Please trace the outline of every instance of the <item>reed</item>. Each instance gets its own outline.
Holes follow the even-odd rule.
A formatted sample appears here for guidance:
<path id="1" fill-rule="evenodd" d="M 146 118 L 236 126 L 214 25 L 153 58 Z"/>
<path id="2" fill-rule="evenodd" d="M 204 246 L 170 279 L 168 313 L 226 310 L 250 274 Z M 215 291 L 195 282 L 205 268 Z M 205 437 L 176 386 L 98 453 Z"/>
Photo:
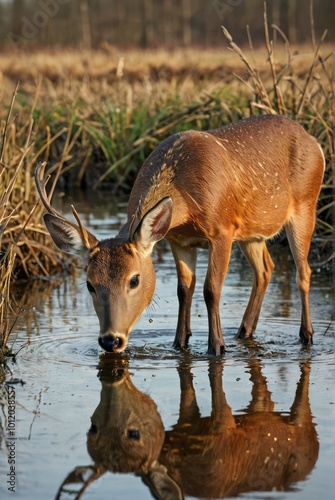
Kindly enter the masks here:
<path id="1" fill-rule="evenodd" d="M 49 242 L 49 236 L 41 221 L 42 209 L 37 198 L 33 181 L 33 174 L 35 167 L 36 149 L 36 133 L 34 129 L 33 114 L 38 95 L 35 94 L 32 105 L 23 119 L 17 120 L 13 114 L 19 85 L 17 84 L 5 119 L 0 122 L 1 141 L 0 146 L 0 363 L 8 356 L 13 355 L 12 349 L 7 344 L 11 329 L 22 309 L 22 301 L 16 299 L 12 292 L 12 286 L 16 281 L 44 277 L 49 277 L 61 271 L 65 266 L 65 259 Z M 50 137 L 43 147 L 47 150 L 52 141 Z"/>

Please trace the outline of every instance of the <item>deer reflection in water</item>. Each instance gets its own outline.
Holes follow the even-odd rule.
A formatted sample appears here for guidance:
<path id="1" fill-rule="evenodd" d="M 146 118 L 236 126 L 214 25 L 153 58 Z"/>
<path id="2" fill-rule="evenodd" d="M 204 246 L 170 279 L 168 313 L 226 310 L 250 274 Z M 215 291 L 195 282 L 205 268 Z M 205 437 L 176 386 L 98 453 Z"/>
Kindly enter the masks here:
<path id="1" fill-rule="evenodd" d="M 248 365 L 252 384 L 252 399 L 244 413 L 234 416 L 223 391 L 222 376 L 224 360 L 209 360 L 209 376 L 212 400 L 211 416 L 201 417 L 193 384 L 193 377 L 189 364 L 181 363 L 178 370 L 181 390 L 179 419 L 172 429 L 165 432 L 162 420 L 152 399 L 137 389 L 132 382 L 128 369 L 127 361 L 114 359 L 112 368 L 109 363 L 100 367 L 99 375 L 102 385 L 100 402 L 93 415 L 87 441 L 88 451 L 95 462 L 94 466 L 78 467 L 71 472 L 61 485 L 57 498 L 77 484 L 77 499 L 89 485 L 107 471 L 118 472 L 132 472 L 141 477 L 156 499 L 179 499 L 186 495 L 204 498 L 222 498 L 250 491 L 288 490 L 294 482 L 303 480 L 312 470 L 317 460 L 319 446 L 310 408 L 308 396 L 310 365 L 308 361 L 301 364 L 301 374 L 290 413 L 274 412 L 274 406 L 259 360 L 250 360 Z"/>

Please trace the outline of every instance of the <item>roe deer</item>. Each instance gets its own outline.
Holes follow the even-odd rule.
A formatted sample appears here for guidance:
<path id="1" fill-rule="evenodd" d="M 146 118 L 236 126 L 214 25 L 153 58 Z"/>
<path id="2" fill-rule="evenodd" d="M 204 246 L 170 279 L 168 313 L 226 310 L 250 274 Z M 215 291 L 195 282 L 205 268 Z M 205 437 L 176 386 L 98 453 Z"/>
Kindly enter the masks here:
<path id="1" fill-rule="evenodd" d="M 164 238 L 169 242 L 177 267 L 179 310 L 177 328 L 173 346 L 177 349 L 186 348 L 191 334 L 190 321 L 191 302 L 194 289 L 197 247 L 209 248 L 208 270 L 204 285 L 204 297 L 208 312 L 209 333 L 208 340 L 208 354 L 221 355 L 225 348 L 219 313 L 219 300 L 230 257 L 233 242 L 237 241 L 254 271 L 254 281 L 250 299 L 237 334 L 240 339 L 250 337 L 255 331 L 262 303 L 274 266 L 264 240 L 274 237 L 284 226 L 297 269 L 297 283 L 300 291 L 302 308 L 300 339 L 304 344 L 312 343 L 313 330 L 309 306 L 310 268 L 307 259 L 315 223 L 316 206 L 324 171 L 324 157 L 320 146 L 300 125 L 283 116 L 266 115 L 242 120 L 219 129 L 203 132 L 193 130 L 175 134 L 162 142 L 150 155 L 142 166 L 131 192 L 127 210 L 128 219 L 116 237 L 99 241 L 81 224 L 78 215 L 72 206 L 78 225 L 68 221 L 56 212 L 49 203 L 45 188 L 44 172 L 45 163 L 38 165 L 35 176 L 38 192 L 48 212 L 43 218 L 56 245 L 65 252 L 82 257 L 87 265 L 87 283 L 100 324 L 99 344 L 107 351 L 120 352 L 126 347 L 132 327 L 152 299 L 155 287 L 155 275 L 151 255 L 155 243 Z"/>
<path id="2" fill-rule="evenodd" d="M 135 473 L 148 485 L 154 497 L 160 500 L 176 500 L 184 497 L 209 498 L 237 497 L 244 492 L 261 491 L 290 490 L 293 484 L 304 479 L 313 469 L 318 457 L 319 445 L 308 398 L 310 362 L 306 361 L 300 364 L 301 374 L 290 413 L 276 412 L 259 360 L 249 360 L 248 365 L 252 387 L 252 399 L 247 409 L 234 415 L 226 400 L 222 385 L 223 360 L 210 359 L 209 364 L 209 375 L 212 400 L 210 416 L 201 416 L 197 402 L 189 363 L 182 360 L 178 369 L 180 380 L 180 405 L 178 422 L 164 433 L 164 426 L 154 401 L 135 387 L 131 379 L 126 360 L 109 359 L 107 363 L 102 360 L 99 375 L 102 385 L 100 401 L 91 418 L 91 426 L 87 438 L 88 451 L 95 465 L 78 467 L 62 482 L 57 498 L 73 484 L 76 477 L 83 490 L 106 471 Z"/>

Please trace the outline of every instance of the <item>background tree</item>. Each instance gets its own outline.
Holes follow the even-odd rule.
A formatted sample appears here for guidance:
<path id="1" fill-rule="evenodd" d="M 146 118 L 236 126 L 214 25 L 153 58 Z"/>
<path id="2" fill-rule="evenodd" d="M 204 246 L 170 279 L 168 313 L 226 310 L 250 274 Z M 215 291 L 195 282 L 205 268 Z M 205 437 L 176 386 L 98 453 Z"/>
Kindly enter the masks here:
<path id="1" fill-rule="evenodd" d="M 71 0 L 59 2 L 58 0 L 0 0 L 0 48 L 10 47 L 10 33 L 17 37 L 22 37 L 20 48 L 59 46 L 88 49 L 92 48 L 96 49 L 106 42 L 120 47 L 137 47 L 148 48 L 163 45 L 169 47 L 192 46 L 219 46 L 224 42 L 220 26 L 224 24 L 234 35 L 235 42 L 242 43 L 246 40 L 246 25 L 250 26 L 254 42 L 264 39 L 263 20 L 263 0 Z M 311 40 L 310 0 L 268 0 L 268 14 L 269 22 L 278 25 L 287 35 L 292 43 Z M 328 41 L 335 40 L 335 0 L 314 0 L 314 24 L 316 37 L 320 37 L 324 30 L 329 29 Z M 28 32 L 34 36 L 27 37 Z"/>

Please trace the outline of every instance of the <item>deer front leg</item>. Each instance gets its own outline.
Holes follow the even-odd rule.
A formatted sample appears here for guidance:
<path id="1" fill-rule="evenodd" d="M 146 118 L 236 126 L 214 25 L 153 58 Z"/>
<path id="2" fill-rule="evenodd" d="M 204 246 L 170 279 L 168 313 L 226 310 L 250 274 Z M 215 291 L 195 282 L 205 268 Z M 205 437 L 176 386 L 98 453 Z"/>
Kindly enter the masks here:
<path id="1" fill-rule="evenodd" d="M 177 291 L 179 303 L 178 321 L 175 339 L 173 344 L 173 348 L 178 349 L 182 349 L 187 347 L 189 338 L 192 334 L 190 324 L 191 306 L 193 294 L 195 286 L 195 271 L 197 256 L 197 249 L 189 247 L 182 247 L 174 243 L 170 244 L 176 265 L 178 280 L 178 286 Z"/>
<path id="2" fill-rule="evenodd" d="M 208 349 L 207 353 L 218 356 L 224 354 L 225 350 L 225 344 L 222 333 L 219 311 L 219 303 L 224 280 L 228 267 L 230 257 L 232 242 L 228 237 L 210 242 L 209 249 L 209 257 L 208 268 L 204 286 L 204 297 L 207 308 L 209 329 Z"/>
<path id="3" fill-rule="evenodd" d="M 191 371 L 190 365 L 185 363 L 180 363 L 178 370 L 179 375 L 180 379 L 180 404 L 178 424 L 177 425 L 185 428 L 186 426 L 193 425 L 200 420 L 200 411 L 197 403 L 196 394 L 193 384 L 193 375 Z"/>
<path id="4" fill-rule="evenodd" d="M 209 362 L 209 377 L 211 390 L 212 406 L 210 421 L 211 432 L 214 434 L 222 433 L 226 428 L 232 428 L 236 426 L 231 407 L 227 404 L 226 396 L 223 389 L 223 368 L 224 360 L 211 359 Z"/>
<path id="5" fill-rule="evenodd" d="M 268 390 L 266 377 L 262 374 L 262 365 L 258 359 L 253 359 L 248 362 L 249 369 L 250 375 L 250 379 L 252 383 L 252 398 L 247 410 L 248 413 L 253 414 L 257 412 L 273 412 L 274 408 L 274 403 L 271 398 L 271 392 Z"/>
<path id="6" fill-rule="evenodd" d="M 301 375 L 296 389 L 295 398 L 290 411 L 291 419 L 292 423 L 298 426 L 312 426 L 312 417 L 311 410 L 309 402 L 309 390 L 310 374 L 311 366 L 310 359 L 300 364 Z"/>

